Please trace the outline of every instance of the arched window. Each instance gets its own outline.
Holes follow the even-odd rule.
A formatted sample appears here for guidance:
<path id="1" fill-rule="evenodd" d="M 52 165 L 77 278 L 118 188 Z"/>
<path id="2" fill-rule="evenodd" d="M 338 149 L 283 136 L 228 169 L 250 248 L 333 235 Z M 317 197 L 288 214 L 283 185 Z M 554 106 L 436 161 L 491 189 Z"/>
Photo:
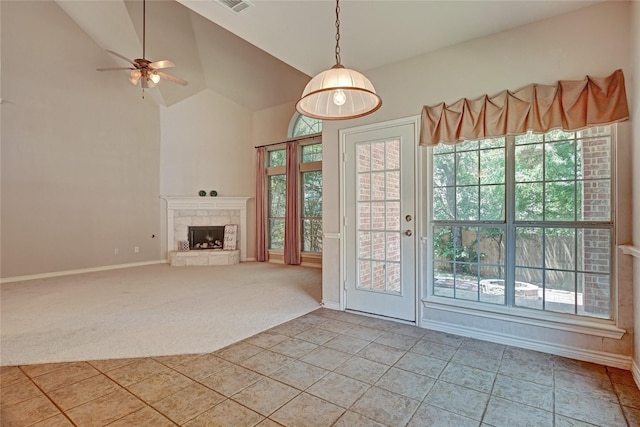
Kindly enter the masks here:
<path id="1" fill-rule="evenodd" d="M 322 121 L 318 119 L 308 117 L 296 112 L 292 118 L 290 124 L 289 129 L 288 136 L 293 138 L 295 137 L 313 134 L 322 132 Z"/>

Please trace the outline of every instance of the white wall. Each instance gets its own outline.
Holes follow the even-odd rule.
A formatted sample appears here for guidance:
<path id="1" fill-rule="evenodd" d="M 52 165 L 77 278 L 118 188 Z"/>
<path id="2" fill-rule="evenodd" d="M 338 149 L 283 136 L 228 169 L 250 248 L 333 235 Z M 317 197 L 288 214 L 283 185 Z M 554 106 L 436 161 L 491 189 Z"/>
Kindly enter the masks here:
<path id="1" fill-rule="evenodd" d="M 160 258 L 159 187 L 158 183 L 160 143 L 158 106 L 151 98 L 143 100 L 141 91 L 133 88 L 123 73 L 99 73 L 95 68 L 112 63 L 112 58 L 100 48 L 52 1 L 1 1 L 2 71 L 1 141 L 2 239 L 1 273 L 2 278 L 156 260 Z M 139 246 L 140 252 L 134 253 L 134 246 Z M 121 251 L 118 255 L 113 254 L 116 247 Z"/>
<path id="2" fill-rule="evenodd" d="M 160 160 L 160 191 L 163 196 L 192 196 L 197 197 L 200 190 L 206 191 L 208 198 L 210 190 L 217 190 L 218 196 L 235 197 L 253 197 L 255 193 L 252 136 L 252 112 L 245 108 L 210 90 L 206 90 L 196 95 L 169 107 L 161 107 L 161 128 L 162 140 Z M 253 226 L 254 218 L 253 208 L 248 207 L 248 222 L 252 225 L 252 229 L 240 231 L 248 233 L 248 258 L 254 257 L 255 249 Z M 166 207 L 163 202 L 163 221 Z M 166 247 L 165 235 L 162 248 Z"/>
<path id="3" fill-rule="evenodd" d="M 324 154 L 323 220 L 325 233 L 335 234 L 341 232 L 339 213 L 340 199 L 338 129 L 420 114 L 422 106 L 446 102 L 451 103 L 463 97 L 473 98 L 485 94 L 493 95 L 505 89 L 515 90 L 530 83 L 552 84 L 558 80 L 582 79 L 585 75 L 606 76 L 621 67 L 628 78 L 631 73 L 629 57 L 630 41 L 629 2 L 605 2 L 572 13 L 457 45 L 395 64 L 366 72 L 383 99 L 383 107 L 377 112 L 361 119 L 345 122 L 325 122 L 323 134 Z M 602 338 L 560 333 L 542 328 L 524 327 L 516 328 L 508 324 L 492 322 L 473 317 L 467 318 L 429 311 L 424 313 L 423 321 L 442 321 L 450 325 L 472 325 L 488 333 L 500 332 L 558 345 L 563 344 L 591 350 L 627 356 L 631 356 L 632 338 L 628 333 L 621 341 Z M 323 258 L 323 301 L 330 306 L 338 304 L 340 291 L 339 271 L 336 267 L 341 259 L 339 239 L 325 239 Z M 629 303 L 620 306 L 620 327 L 633 329 L 632 307 Z M 630 278 L 620 284 L 621 293 L 626 296 L 631 290 Z M 619 141 L 623 153 L 629 149 L 629 138 Z M 617 230 L 621 236 L 630 235 L 630 228 Z M 629 214 L 620 219 L 621 224 L 629 224 Z"/>

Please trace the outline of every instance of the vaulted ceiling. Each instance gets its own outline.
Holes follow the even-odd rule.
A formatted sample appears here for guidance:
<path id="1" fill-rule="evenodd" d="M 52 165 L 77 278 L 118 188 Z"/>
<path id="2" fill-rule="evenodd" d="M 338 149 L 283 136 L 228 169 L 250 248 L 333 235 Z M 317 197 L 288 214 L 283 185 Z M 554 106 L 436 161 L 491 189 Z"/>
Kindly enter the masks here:
<path id="1" fill-rule="evenodd" d="M 334 65 L 335 29 L 335 2 L 331 0 L 251 0 L 246 9 L 238 14 L 218 0 L 146 0 L 146 57 L 151 60 L 170 59 L 177 67 L 165 71 L 190 82 L 187 88 L 164 81 L 158 87 L 160 103 L 171 105 L 208 88 L 251 110 L 255 111 L 297 100 L 310 76 Z M 363 72 L 455 44 L 571 11 L 598 2 L 566 0 L 546 1 L 513 0 L 509 1 L 344 0 L 340 3 L 341 55 L 343 65 Z M 101 48 L 113 50 L 133 59 L 142 57 L 142 2 L 138 0 L 55 0 L 67 13 Z M 95 64 L 95 68 L 128 65 L 105 52 L 103 63 Z M 128 85 L 126 71 L 120 71 Z"/>

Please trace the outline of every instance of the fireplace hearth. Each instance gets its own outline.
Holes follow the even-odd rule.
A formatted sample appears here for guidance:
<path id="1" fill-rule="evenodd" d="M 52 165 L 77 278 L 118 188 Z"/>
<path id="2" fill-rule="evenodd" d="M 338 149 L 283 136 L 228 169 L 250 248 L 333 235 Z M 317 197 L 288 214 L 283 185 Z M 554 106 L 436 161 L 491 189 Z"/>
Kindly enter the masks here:
<path id="1" fill-rule="evenodd" d="M 188 229 L 189 246 L 190 250 L 223 249 L 224 235 L 225 226 L 189 226 Z"/>

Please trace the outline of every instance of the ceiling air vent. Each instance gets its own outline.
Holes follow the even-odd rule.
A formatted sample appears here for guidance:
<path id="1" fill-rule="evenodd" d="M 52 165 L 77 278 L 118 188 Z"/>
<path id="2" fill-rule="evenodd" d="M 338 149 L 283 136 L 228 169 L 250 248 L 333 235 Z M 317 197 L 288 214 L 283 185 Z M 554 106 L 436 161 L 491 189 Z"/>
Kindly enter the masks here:
<path id="1" fill-rule="evenodd" d="M 253 5 L 249 1 L 245 0 L 218 0 L 221 4 L 227 7 L 236 13 L 239 13 Z"/>

